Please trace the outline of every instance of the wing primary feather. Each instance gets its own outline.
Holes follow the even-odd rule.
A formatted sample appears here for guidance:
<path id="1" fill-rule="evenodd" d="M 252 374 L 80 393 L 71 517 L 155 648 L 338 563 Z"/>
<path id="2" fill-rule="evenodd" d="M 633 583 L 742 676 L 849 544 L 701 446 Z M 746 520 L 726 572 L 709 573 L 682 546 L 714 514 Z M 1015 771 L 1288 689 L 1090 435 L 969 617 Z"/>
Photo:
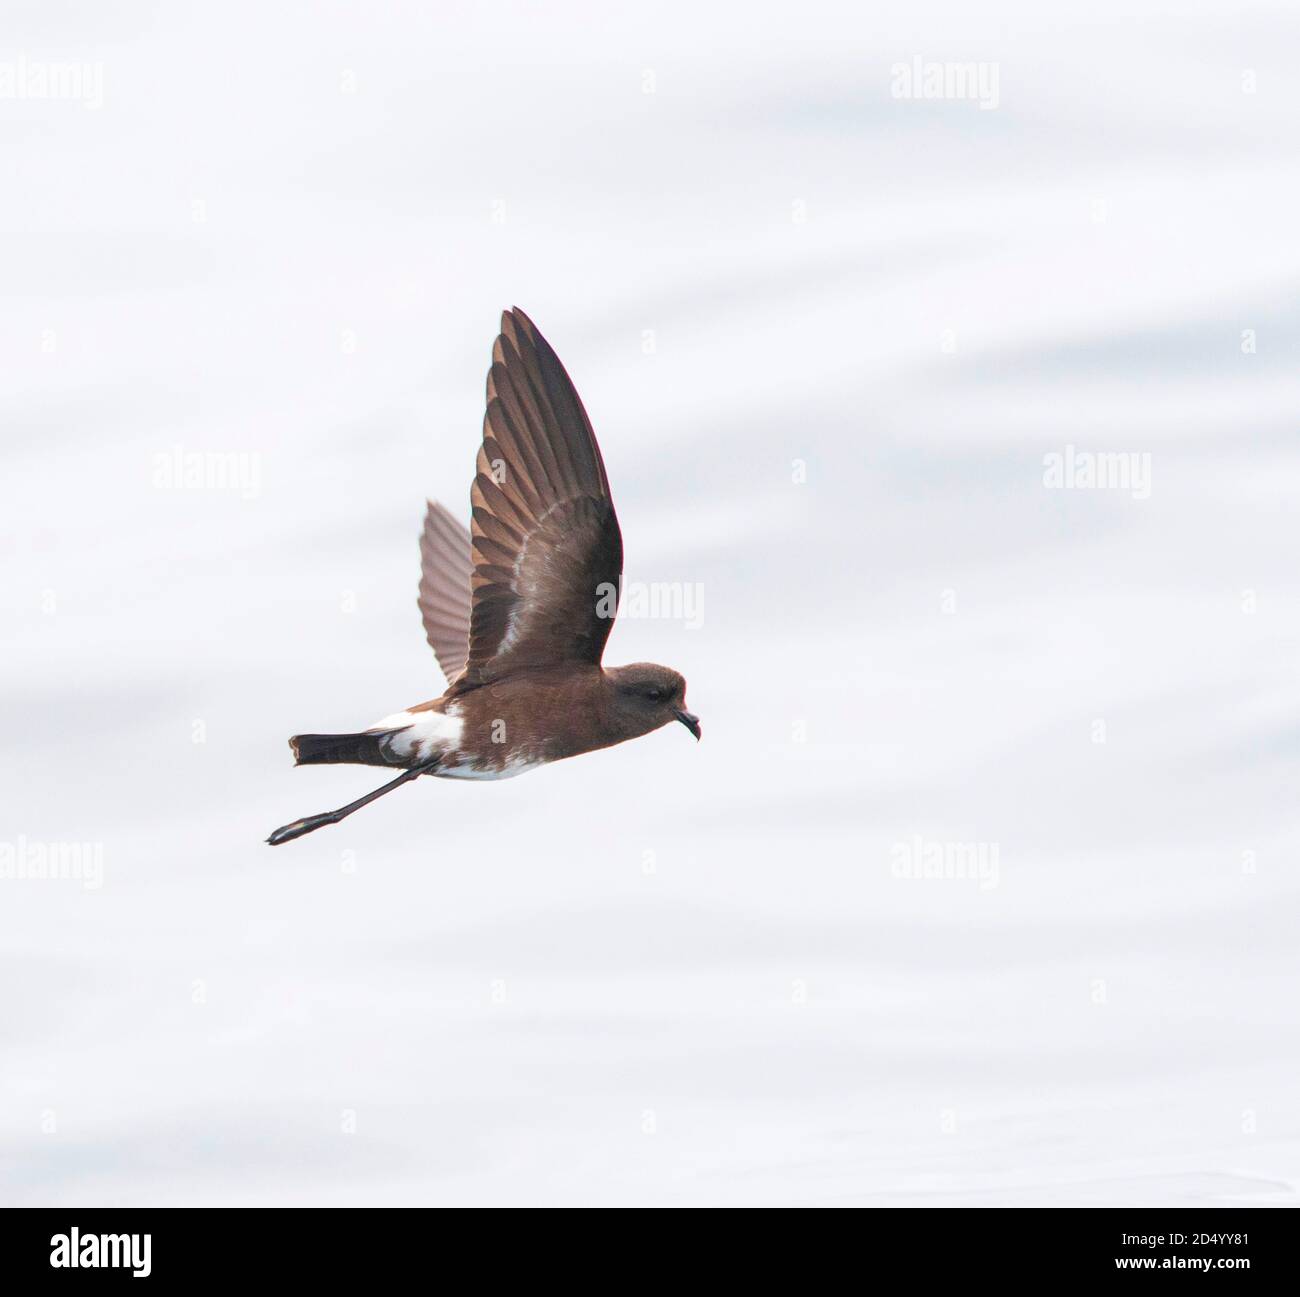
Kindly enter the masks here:
<path id="1" fill-rule="evenodd" d="M 597 606 L 604 587 L 621 581 L 622 542 L 600 450 L 582 401 L 553 349 L 522 310 L 504 312 L 487 379 L 484 431 L 471 492 L 472 604 L 468 637 L 469 655 L 457 689 L 473 688 L 517 668 L 577 661 L 599 663 L 613 619 L 598 616 Z"/>

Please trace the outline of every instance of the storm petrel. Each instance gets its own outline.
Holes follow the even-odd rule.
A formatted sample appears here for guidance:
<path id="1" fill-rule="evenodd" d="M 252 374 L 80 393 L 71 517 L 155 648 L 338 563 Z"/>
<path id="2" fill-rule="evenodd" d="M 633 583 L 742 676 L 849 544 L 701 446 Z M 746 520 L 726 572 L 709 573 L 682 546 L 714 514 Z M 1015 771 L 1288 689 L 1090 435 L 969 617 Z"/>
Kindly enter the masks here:
<path id="1" fill-rule="evenodd" d="M 338 821 L 409 780 L 425 774 L 443 778 L 496 780 L 644 735 L 677 720 L 699 740 L 700 720 L 685 708 L 685 679 L 671 668 L 647 663 L 604 669 L 600 661 L 615 615 L 621 583 L 622 539 L 600 450 L 583 404 L 556 354 L 525 314 L 517 308 L 504 312 L 488 378 L 484 430 L 471 491 L 471 527 L 468 532 L 445 507 L 429 502 L 421 542 L 422 573 L 418 600 L 428 641 L 450 685 L 440 697 L 387 716 L 363 732 L 344 734 L 300 734 L 288 740 L 298 765 L 345 763 L 401 768 L 402 775 L 336 811 L 308 816 L 277 829 L 267 841 L 276 846 Z"/>

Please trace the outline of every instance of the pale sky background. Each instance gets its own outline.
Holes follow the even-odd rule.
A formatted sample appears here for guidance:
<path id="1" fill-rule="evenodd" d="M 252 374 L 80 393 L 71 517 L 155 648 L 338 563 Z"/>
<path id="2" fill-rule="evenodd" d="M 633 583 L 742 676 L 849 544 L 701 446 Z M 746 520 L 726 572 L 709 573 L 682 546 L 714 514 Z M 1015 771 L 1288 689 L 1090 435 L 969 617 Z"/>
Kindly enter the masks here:
<path id="1" fill-rule="evenodd" d="M 1296 786 L 1300 776 L 1300 571 L 1297 567 L 1300 15 L 1283 3 L 723 4 L 146 4 L 9 0 L 1 43 L 0 596 L 5 666 L 0 860 L 77 842 L 103 863 L 103 882 L 0 877 L 0 1200 L 7 1204 L 1295 1204 L 1300 1183 Z M 498 785 L 421 781 L 338 826 L 274 851 L 261 841 L 275 825 L 368 792 L 378 771 L 291 769 L 289 733 L 357 728 L 443 688 L 414 607 L 424 498 L 465 510 L 498 311 L 516 302 L 531 314 L 572 372 L 599 433 L 625 535 L 628 580 L 699 584 L 704 621 L 620 620 L 608 661 L 660 660 L 684 672 L 705 740 L 673 730 Z M 1043 458 L 1067 448 L 1150 456 L 1150 493 L 1044 488 Z M 890 67 L 916 58 L 991 64 L 998 104 L 893 98 Z M 899 877 L 899 850 L 919 842 L 996 851 L 997 882 Z M 160 456 L 253 455 L 256 490 L 157 486 Z M 4 76 L 53 60 L 101 66 L 99 94 L 59 100 L 4 97 Z"/>

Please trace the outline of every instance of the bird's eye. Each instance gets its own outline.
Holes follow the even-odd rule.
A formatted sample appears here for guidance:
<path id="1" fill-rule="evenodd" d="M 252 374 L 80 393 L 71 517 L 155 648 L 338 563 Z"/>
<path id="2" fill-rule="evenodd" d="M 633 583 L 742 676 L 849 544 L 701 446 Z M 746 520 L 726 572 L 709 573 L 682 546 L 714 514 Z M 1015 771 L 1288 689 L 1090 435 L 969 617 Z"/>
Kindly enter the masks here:
<path id="1" fill-rule="evenodd" d="M 653 702 L 659 702 L 663 697 L 663 691 L 655 686 L 646 691 L 646 698 Z"/>

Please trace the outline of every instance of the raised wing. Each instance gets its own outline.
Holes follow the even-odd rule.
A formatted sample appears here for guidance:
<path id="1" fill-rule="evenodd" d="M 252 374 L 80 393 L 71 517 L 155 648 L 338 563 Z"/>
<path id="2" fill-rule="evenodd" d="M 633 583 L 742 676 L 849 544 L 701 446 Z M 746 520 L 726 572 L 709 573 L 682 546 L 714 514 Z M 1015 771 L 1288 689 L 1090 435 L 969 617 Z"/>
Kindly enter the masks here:
<path id="1" fill-rule="evenodd" d="M 557 356 L 522 310 L 505 311 L 488 379 L 484 436 L 471 493 L 472 604 L 468 662 L 458 687 L 468 689 L 518 669 L 572 662 L 599 663 L 616 611 L 622 568 L 622 540 L 601 455 L 587 413 Z"/>
<path id="2" fill-rule="evenodd" d="M 470 533 L 444 506 L 429 501 L 420 542 L 421 576 L 418 601 L 427 639 L 448 682 L 453 683 L 463 672 L 468 653 L 470 621 L 472 560 Z"/>

